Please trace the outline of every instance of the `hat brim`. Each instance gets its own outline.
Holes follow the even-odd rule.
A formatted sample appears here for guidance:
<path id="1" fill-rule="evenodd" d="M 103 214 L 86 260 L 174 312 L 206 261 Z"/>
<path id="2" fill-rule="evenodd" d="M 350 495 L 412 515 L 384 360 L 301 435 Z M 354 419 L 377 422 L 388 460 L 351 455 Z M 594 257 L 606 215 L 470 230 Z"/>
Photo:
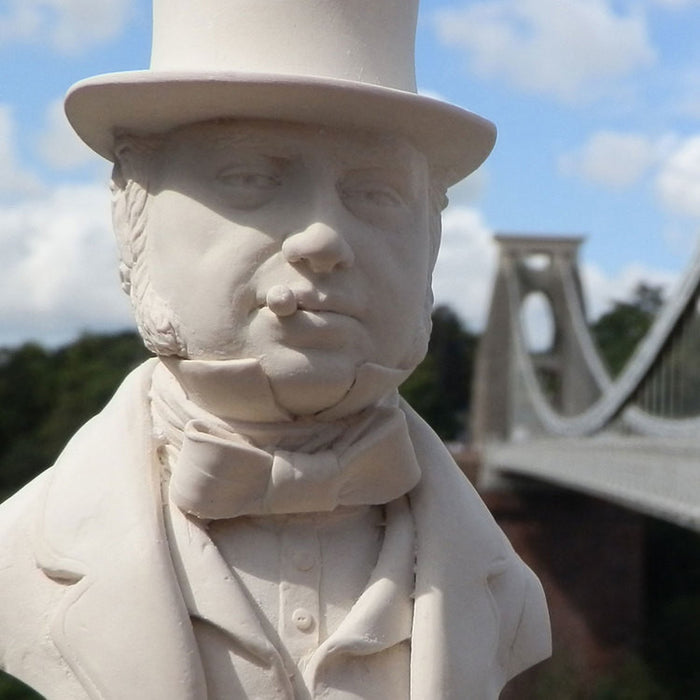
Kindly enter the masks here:
<path id="1" fill-rule="evenodd" d="M 256 118 L 316 124 L 343 128 L 379 130 L 401 134 L 426 155 L 430 163 L 450 185 L 477 169 L 492 151 L 497 131 L 492 123 L 466 110 L 422 95 L 351 81 L 309 77 L 232 73 L 201 74 L 171 72 L 136 71 L 98 76 L 77 83 L 68 92 L 65 105 L 67 117 L 78 135 L 96 152 L 109 160 L 113 160 L 114 135 L 119 130 L 140 133 L 162 133 L 187 124 L 223 118 Z"/>

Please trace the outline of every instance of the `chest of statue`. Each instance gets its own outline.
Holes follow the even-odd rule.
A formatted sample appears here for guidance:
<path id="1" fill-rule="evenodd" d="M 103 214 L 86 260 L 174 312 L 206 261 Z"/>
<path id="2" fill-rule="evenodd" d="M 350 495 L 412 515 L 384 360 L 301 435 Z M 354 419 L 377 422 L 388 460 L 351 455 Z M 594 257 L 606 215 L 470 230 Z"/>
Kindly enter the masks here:
<path id="1" fill-rule="evenodd" d="M 383 507 L 338 508 L 332 513 L 283 516 L 245 517 L 212 522 L 204 527 L 193 526 L 193 520 L 171 512 L 174 558 L 181 563 L 180 575 L 204 669 L 209 699 L 237 697 L 310 699 L 315 698 L 409 698 L 410 663 L 410 590 L 412 571 L 412 553 L 407 547 L 401 555 L 404 561 L 396 562 L 407 576 L 403 604 L 382 610 L 393 597 L 370 596 L 370 610 L 354 610 L 367 590 L 380 558 L 397 554 L 384 551 L 386 521 Z M 337 651 L 345 644 L 356 645 L 355 635 L 382 637 L 382 625 L 376 628 L 376 612 L 398 618 L 391 621 L 404 629 L 403 638 L 363 650 Z M 207 581 L 197 553 L 208 549 Z M 216 558 L 221 577 L 211 576 L 211 563 Z M 406 530 L 401 518 L 393 517 L 392 527 Z"/>

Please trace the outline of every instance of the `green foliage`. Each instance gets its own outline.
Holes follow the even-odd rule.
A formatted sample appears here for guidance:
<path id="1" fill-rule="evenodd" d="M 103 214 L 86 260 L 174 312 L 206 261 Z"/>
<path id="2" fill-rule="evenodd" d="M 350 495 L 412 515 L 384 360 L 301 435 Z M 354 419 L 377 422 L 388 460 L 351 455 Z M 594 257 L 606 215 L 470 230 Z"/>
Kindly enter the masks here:
<path id="1" fill-rule="evenodd" d="M 149 356 L 135 332 L 109 336 L 86 335 L 67 347 L 52 351 L 48 351 L 34 344 L 27 344 L 15 350 L 0 350 L 0 502 L 52 463 L 69 438 L 79 427 L 104 406 L 127 372 Z"/>
<path id="2" fill-rule="evenodd" d="M 43 697 L 16 679 L 0 671 L 0 700 L 39 700 Z"/>
<path id="3" fill-rule="evenodd" d="M 451 440 L 460 436 L 466 423 L 465 415 L 470 405 L 472 372 L 477 336 L 465 329 L 456 313 L 446 306 L 437 306 L 433 312 L 432 317 L 433 326 L 427 356 L 401 388 L 401 394 L 444 440 Z"/>
<path id="4" fill-rule="evenodd" d="M 612 375 L 617 376 L 633 353 L 637 345 L 647 332 L 663 303 L 663 288 L 641 283 L 636 286 L 632 300 L 628 302 L 617 301 L 611 310 L 603 315 L 591 325 L 591 331 L 601 354 Z"/>

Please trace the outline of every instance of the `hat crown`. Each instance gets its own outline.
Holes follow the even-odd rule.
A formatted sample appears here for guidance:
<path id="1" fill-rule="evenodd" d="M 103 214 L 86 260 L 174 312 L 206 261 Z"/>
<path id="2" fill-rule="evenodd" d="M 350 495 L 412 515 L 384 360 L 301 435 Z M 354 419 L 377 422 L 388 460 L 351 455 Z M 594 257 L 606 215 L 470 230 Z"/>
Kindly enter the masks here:
<path id="1" fill-rule="evenodd" d="M 418 0 L 154 0 L 153 40 L 151 66 L 152 71 L 236 73 L 317 77 L 346 80 L 416 93 L 414 46 L 418 7 Z"/>

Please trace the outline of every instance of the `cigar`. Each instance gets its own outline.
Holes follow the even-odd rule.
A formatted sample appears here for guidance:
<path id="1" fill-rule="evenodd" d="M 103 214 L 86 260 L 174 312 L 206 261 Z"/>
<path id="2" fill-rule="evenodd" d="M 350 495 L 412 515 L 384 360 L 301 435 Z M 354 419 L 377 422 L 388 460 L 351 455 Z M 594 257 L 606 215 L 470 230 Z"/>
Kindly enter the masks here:
<path id="1" fill-rule="evenodd" d="M 266 303 L 269 309 L 278 317 L 285 317 L 290 316 L 296 312 L 298 308 L 297 300 L 292 290 L 285 285 L 275 285 L 268 290 L 266 297 Z"/>

